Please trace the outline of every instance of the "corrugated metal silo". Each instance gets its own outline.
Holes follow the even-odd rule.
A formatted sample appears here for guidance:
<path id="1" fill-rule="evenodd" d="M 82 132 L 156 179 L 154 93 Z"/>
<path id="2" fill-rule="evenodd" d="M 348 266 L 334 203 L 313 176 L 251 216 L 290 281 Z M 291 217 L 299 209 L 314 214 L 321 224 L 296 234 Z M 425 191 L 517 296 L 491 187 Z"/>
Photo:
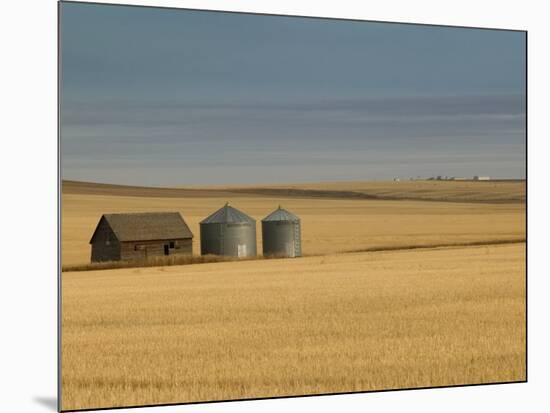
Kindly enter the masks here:
<path id="1" fill-rule="evenodd" d="M 262 229 L 263 251 L 264 256 L 301 257 L 301 223 L 299 218 L 295 215 L 280 207 L 262 220 Z"/>
<path id="2" fill-rule="evenodd" d="M 226 205 L 209 216 L 200 222 L 201 248 L 201 255 L 209 254 L 239 257 L 249 257 L 256 256 L 256 221 L 252 218 L 244 213 L 232 207 L 227 203 Z"/>

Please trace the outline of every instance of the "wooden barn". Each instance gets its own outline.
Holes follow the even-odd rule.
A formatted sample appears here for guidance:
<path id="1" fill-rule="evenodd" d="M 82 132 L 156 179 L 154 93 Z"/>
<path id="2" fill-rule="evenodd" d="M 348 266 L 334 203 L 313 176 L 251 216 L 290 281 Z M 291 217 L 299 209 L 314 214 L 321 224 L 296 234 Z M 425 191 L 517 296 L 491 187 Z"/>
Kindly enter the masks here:
<path id="1" fill-rule="evenodd" d="M 91 247 L 91 261 L 93 262 L 142 259 L 155 256 L 164 256 L 176 254 L 192 254 L 192 242 L 193 234 L 179 213 L 175 212 L 164 212 L 162 213 L 132 213 L 104 214 L 99 221 L 90 241 Z"/>

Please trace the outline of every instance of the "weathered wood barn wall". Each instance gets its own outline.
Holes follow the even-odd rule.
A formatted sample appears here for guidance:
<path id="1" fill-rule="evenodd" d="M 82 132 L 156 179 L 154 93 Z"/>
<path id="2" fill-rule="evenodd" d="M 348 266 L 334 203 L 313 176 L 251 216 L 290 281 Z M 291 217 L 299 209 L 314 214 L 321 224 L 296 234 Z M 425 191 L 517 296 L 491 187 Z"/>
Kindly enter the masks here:
<path id="1" fill-rule="evenodd" d="M 143 213 L 121 214 L 104 214 L 99 221 L 90 241 L 92 247 L 91 260 L 93 262 L 143 259 L 156 256 L 164 256 L 178 254 L 192 254 L 192 242 L 193 234 L 179 213 Z"/>
<path id="2" fill-rule="evenodd" d="M 120 248 L 121 260 L 140 259 L 156 256 L 172 255 L 177 254 L 192 254 L 192 239 L 181 239 L 159 240 L 127 242 L 122 242 Z"/>

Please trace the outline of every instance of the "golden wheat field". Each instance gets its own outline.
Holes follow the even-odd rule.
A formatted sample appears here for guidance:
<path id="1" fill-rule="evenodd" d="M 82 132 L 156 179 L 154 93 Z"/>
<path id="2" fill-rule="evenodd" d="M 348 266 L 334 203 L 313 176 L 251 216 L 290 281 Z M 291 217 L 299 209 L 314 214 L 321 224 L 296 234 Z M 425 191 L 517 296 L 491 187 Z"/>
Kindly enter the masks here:
<path id="1" fill-rule="evenodd" d="M 73 409 L 327 393 L 525 380 L 525 182 L 463 183 L 443 182 L 448 186 L 423 186 L 427 183 L 403 182 L 400 191 L 391 183 L 308 184 L 292 187 L 265 187 L 160 189 L 71 183 L 62 186 L 62 265 L 89 263 L 89 239 L 102 212 L 180 211 L 195 235 L 194 252 L 198 254 L 198 222 L 227 201 L 259 220 L 281 204 L 301 217 L 304 258 L 294 259 L 250 260 L 162 267 L 67 272 L 62 273 L 62 409 Z M 426 249 L 370 252 L 353 252 L 375 247 L 408 247 L 423 245 L 432 247 Z M 433 246 L 482 241 L 489 245 L 439 248 Z M 371 194 L 387 191 L 382 199 L 355 198 L 356 191 Z M 258 252 L 262 249 L 258 224 Z"/>
<path id="2" fill-rule="evenodd" d="M 64 273 L 63 278 L 62 409 L 69 409 L 337 392 L 525 380 L 525 249 L 523 244 L 513 245 L 347 254 L 290 259 L 220 263 L 173 267 L 146 268 Z"/>

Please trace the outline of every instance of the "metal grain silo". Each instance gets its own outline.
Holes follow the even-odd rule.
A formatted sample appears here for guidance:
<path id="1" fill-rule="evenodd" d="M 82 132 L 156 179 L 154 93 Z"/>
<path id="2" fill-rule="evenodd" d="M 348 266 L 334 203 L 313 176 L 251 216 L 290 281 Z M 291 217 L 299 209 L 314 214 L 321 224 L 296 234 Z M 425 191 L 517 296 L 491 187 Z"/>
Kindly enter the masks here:
<path id="1" fill-rule="evenodd" d="M 300 219 L 295 215 L 284 209 L 280 207 L 262 220 L 262 229 L 263 251 L 264 256 L 301 257 L 301 226 Z"/>
<path id="2" fill-rule="evenodd" d="M 239 257 L 249 257 L 256 256 L 256 221 L 252 218 L 244 213 L 232 207 L 227 203 L 226 205 L 209 216 L 200 222 L 201 248 L 201 255 L 209 254 Z"/>

